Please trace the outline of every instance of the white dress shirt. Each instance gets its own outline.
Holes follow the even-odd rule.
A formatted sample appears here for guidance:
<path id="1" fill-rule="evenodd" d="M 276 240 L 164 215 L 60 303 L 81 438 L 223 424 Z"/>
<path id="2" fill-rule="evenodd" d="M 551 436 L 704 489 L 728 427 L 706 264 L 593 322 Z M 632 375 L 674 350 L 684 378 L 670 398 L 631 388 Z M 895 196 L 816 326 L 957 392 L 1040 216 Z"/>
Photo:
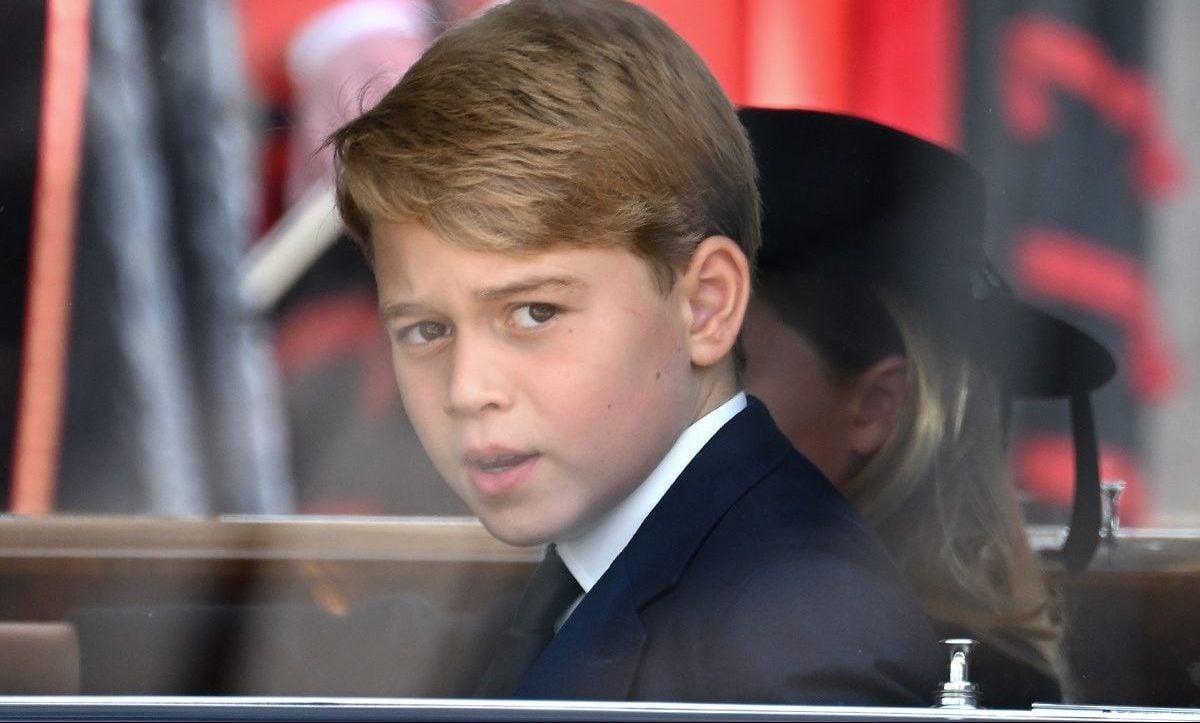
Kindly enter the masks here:
<path id="1" fill-rule="evenodd" d="M 586 595 L 632 538 L 643 522 L 685 468 L 714 435 L 731 419 L 747 406 L 746 394 L 739 393 L 686 428 L 659 464 L 635 490 L 584 532 L 571 539 L 556 542 L 557 552 Z M 577 599 L 562 617 L 559 626 L 566 619 L 578 604 Z"/>

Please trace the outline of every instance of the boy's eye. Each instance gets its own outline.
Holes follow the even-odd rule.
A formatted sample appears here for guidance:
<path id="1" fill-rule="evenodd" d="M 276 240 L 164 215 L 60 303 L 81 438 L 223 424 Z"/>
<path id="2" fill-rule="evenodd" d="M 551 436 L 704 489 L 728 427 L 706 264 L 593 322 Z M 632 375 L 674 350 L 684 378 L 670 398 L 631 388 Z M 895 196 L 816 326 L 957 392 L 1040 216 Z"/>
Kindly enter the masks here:
<path id="1" fill-rule="evenodd" d="M 535 328 L 551 320 L 559 312 L 556 306 L 543 303 L 532 303 L 519 306 L 513 312 L 513 320 L 516 325 L 522 328 Z"/>
<path id="2" fill-rule="evenodd" d="M 434 341 L 446 335 L 448 331 L 447 325 L 439 322 L 423 321 L 412 325 L 403 330 L 400 336 L 400 342 L 415 345 L 423 345 Z"/>

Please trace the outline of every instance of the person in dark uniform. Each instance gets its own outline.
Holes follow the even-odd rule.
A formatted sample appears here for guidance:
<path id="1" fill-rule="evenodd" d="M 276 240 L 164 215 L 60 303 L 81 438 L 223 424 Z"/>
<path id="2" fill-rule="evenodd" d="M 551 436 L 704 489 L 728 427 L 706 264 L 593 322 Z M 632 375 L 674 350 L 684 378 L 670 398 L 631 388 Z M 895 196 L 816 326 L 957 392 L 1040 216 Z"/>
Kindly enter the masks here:
<path id="1" fill-rule="evenodd" d="M 983 179 L 966 159 L 937 145 L 868 120 L 823 112 L 745 108 L 740 113 L 758 159 L 764 215 L 758 286 L 744 333 L 747 356 L 747 389 L 762 398 L 790 440 L 832 480 L 880 534 L 943 637 L 970 637 L 981 641 L 970 670 L 988 708 L 1016 708 L 1061 700 L 1070 683 L 1061 648 L 1062 626 L 1025 533 L 1022 515 L 1005 460 L 1007 410 L 1011 396 L 1064 396 L 1093 389 L 1111 378 L 1115 366 L 1109 353 L 1081 331 L 1018 300 L 990 266 L 983 251 Z"/>
<path id="2" fill-rule="evenodd" d="M 645 8 L 616 0 L 513 0 L 444 32 L 379 104 L 334 133 L 339 210 L 373 267 L 403 404 L 433 464 L 493 535 L 508 543 L 551 546 L 479 691 L 484 697 L 927 705 L 946 668 L 927 618 L 872 531 L 820 472 L 790 446 L 761 404 L 742 393 L 734 349 L 750 294 L 750 265 L 760 238 L 752 154 L 735 112 L 698 55 Z"/>

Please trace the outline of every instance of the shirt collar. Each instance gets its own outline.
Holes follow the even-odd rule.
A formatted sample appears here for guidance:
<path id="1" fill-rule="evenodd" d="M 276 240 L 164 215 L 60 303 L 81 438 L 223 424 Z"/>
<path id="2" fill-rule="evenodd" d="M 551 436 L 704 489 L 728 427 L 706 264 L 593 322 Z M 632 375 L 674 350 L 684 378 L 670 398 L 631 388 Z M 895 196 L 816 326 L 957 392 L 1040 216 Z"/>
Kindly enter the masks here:
<path id="1" fill-rule="evenodd" d="M 692 459 L 724 425 L 747 406 L 746 394 L 739 392 L 729 400 L 686 428 L 659 464 L 643 483 L 583 533 L 574 538 L 557 543 L 557 552 L 585 592 L 589 591 L 629 542 L 643 522 Z"/>

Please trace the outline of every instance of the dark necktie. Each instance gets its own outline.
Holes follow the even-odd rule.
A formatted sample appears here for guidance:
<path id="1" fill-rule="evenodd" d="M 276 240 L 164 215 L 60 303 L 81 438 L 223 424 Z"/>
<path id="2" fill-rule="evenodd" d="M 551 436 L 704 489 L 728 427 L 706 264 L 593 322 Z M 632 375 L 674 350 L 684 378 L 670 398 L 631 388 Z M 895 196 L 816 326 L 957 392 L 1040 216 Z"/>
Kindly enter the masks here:
<path id="1" fill-rule="evenodd" d="M 499 698 L 513 695 L 525 674 L 555 634 L 554 625 L 568 607 L 583 591 L 563 562 L 552 545 L 531 578 L 516 612 L 513 623 L 501 636 L 495 656 L 476 690 L 476 697 Z"/>

